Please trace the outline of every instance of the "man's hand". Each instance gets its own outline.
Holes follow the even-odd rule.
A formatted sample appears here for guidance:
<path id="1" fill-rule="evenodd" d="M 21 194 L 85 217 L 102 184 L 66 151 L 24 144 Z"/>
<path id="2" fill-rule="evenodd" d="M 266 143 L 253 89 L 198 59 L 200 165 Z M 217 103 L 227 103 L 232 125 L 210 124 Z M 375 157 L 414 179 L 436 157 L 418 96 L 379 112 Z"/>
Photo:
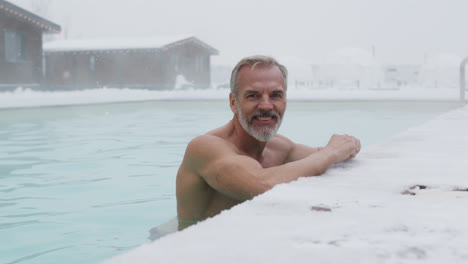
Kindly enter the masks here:
<path id="1" fill-rule="evenodd" d="M 335 158 L 335 163 L 337 163 L 350 159 L 354 158 L 359 152 L 361 148 L 360 141 L 354 137 L 349 135 L 336 135 L 336 134 L 331 137 L 326 147 L 324 147 L 322 151 L 326 151 Z"/>

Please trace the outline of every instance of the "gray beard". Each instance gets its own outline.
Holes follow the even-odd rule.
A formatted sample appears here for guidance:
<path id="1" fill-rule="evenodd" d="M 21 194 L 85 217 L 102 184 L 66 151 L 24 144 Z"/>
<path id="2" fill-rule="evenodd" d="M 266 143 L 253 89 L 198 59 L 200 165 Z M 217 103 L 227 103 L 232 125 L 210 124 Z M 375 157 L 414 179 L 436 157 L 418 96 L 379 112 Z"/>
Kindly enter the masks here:
<path id="1" fill-rule="evenodd" d="M 281 124 L 282 120 L 278 114 L 276 124 L 274 128 L 270 128 L 267 126 L 261 126 L 261 127 L 260 131 L 257 131 L 252 125 L 249 121 L 244 119 L 243 116 L 242 112 L 238 104 L 236 104 L 236 107 L 238 111 L 238 119 L 241 126 L 244 130 L 244 131 L 257 140 L 261 142 L 266 142 L 273 138 L 278 130 Z M 252 115 L 249 119 L 250 120 L 252 119 Z"/>

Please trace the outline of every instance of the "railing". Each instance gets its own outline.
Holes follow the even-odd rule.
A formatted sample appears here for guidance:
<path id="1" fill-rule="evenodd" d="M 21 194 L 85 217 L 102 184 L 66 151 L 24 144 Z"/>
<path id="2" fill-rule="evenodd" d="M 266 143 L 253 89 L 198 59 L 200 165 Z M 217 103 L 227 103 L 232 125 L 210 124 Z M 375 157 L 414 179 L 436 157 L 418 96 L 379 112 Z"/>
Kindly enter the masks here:
<path id="1" fill-rule="evenodd" d="M 460 101 L 464 102 L 465 101 L 466 79 L 466 74 L 465 67 L 467 63 L 468 65 L 468 57 L 467 57 L 463 59 L 460 65 Z"/>

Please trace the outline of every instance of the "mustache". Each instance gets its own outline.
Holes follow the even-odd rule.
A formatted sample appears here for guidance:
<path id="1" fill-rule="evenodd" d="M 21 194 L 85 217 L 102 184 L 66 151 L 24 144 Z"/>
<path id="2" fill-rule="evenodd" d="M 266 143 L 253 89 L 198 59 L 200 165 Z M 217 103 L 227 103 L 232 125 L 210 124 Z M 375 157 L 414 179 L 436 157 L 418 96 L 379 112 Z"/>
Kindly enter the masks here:
<path id="1" fill-rule="evenodd" d="M 254 112 L 250 117 L 250 121 L 251 120 L 257 117 L 272 117 L 278 119 L 280 119 L 280 116 L 275 111 L 271 110 L 269 111 L 258 111 Z"/>

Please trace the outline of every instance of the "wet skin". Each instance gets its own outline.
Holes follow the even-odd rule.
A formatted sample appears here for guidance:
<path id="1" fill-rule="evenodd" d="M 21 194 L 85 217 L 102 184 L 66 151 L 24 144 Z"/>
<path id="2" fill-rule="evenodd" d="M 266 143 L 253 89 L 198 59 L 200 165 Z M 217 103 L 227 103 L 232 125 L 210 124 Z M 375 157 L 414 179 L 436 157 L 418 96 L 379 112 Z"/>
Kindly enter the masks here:
<path id="1" fill-rule="evenodd" d="M 320 175 L 331 165 L 354 157 L 360 150 L 360 141 L 349 135 L 333 135 L 326 147 L 322 148 L 315 148 L 295 143 L 282 135 L 276 134 L 269 140 L 265 142 L 260 141 L 244 130 L 239 119 L 245 120 L 249 128 L 261 134 L 274 133 L 275 128 L 282 118 L 286 109 L 286 93 L 283 77 L 278 67 L 257 65 L 256 67 L 246 66 L 242 67 L 239 73 L 238 86 L 238 96 L 230 95 L 230 107 L 234 115 L 232 119 L 227 124 L 194 139 L 188 144 L 184 158 L 178 172 L 176 184 L 177 206 L 180 230 L 194 223 L 219 214 L 223 210 L 228 209 L 244 201 L 252 198 L 270 189 L 276 184 L 289 182 L 303 176 L 313 176 Z"/>

